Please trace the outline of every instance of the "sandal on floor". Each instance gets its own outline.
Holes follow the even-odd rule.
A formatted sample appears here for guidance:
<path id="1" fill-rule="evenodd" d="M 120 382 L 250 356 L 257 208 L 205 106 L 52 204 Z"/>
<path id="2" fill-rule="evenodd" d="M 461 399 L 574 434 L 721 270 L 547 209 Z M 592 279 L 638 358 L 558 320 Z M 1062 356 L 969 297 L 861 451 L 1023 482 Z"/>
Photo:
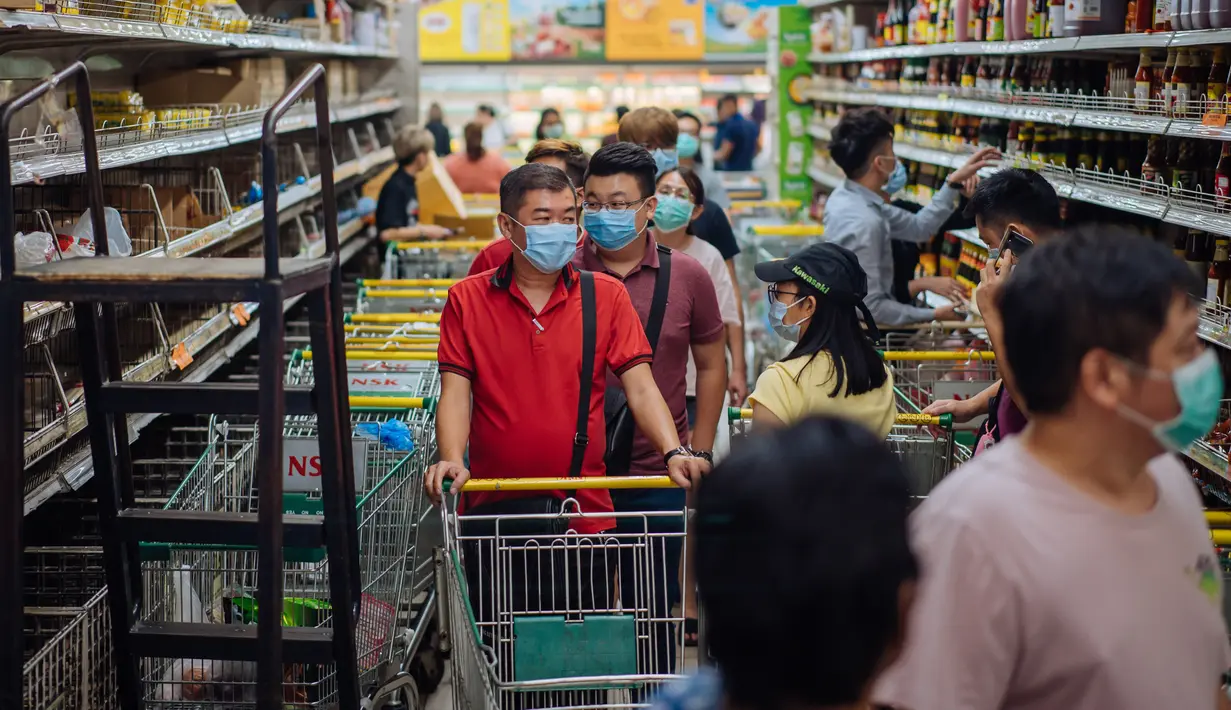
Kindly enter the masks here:
<path id="1" fill-rule="evenodd" d="M 684 645 L 687 647 L 697 647 L 699 634 L 698 620 L 695 618 L 685 618 L 684 623 Z"/>

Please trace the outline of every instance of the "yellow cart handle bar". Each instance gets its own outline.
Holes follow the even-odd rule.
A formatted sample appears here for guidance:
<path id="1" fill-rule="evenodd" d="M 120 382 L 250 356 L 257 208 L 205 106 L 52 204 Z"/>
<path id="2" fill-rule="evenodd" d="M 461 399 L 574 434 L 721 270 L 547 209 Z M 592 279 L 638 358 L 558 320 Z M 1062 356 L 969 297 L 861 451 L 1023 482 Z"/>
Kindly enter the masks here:
<path id="1" fill-rule="evenodd" d="M 922 426 L 926 425 L 937 426 L 948 429 L 952 427 L 952 414 L 944 414 L 936 416 L 923 414 L 909 413 L 898 413 L 895 418 L 895 424 L 902 425 L 917 425 Z M 732 422 L 751 419 L 753 415 L 753 410 L 749 408 L 728 407 L 728 420 Z"/>
<path id="2" fill-rule="evenodd" d="M 438 359 L 436 352 L 414 351 L 408 351 L 356 350 L 347 349 L 346 354 L 347 360 L 401 360 L 434 361 Z M 301 353 L 304 360 L 313 360 L 312 350 L 303 350 Z"/>
<path id="3" fill-rule="evenodd" d="M 977 361 L 996 361 L 996 356 L 993 351 L 975 350 L 968 351 L 880 351 L 882 358 L 887 361 L 950 361 L 954 362 Z"/>
<path id="4" fill-rule="evenodd" d="M 376 298 L 446 298 L 448 293 L 448 287 L 442 288 L 412 289 L 361 289 L 359 297 Z"/>
<path id="5" fill-rule="evenodd" d="M 377 324 L 401 324 L 418 322 L 427 323 L 439 323 L 441 319 L 440 313 L 352 313 L 346 315 L 345 322 L 350 323 Z"/>
<path id="6" fill-rule="evenodd" d="M 428 250 L 480 250 L 493 240 L 440 240 L 438 241 L 399 241 L 394 243 L 399 250 L 423 249 Z"/>
<path id="7" fill-rule="evenodd" d="M 438 343 L 434 342 L 428 343 L 401 343 L 376 338 L 360 340 L 370 340 L 374 342 L 358 342 L 346 341 L 346 351 L 377 350 L 383 353 L 400 352 L 437 352 Z"/>
<path id="8" fill-rule="evenodd" d="M 401 335 L 371 336 L 352 336 L 347 338 L 345 342 L 348 348 L 357 345 L 375 346 L 376 348 L 398 346 L 404 349 L 435 349 L 441 337 L 436 334 L 425 334 L 417 337 Z"/>
<path id="9" fill-rule="evenodd" d="M 451 279 L 442 278 L 438 279 L 356 279 L 357 286 L 364 287 L 389 288 L 413 288 L 436 287 L 448 287 L 458 283 L 461 279 Z"/>
<path id="10" fill-rule="evenodd" d="M 802 204 L 800 200 L 790 199 L 784 199 L 780 200 L 738 200 L 731 203 L 730 209 L 734 210 L 757 209 L 799 209 Z"/>
<path id="11" fill-rule="evenodd" d="M 400 331 L 400 335 L 409 336 L 439 337 L 439 326 L 405 329 L 407 323 L 400 325 L 359 325 L 347 324 L 343 326 L 346 333 L 366 332 L 390 334 L 392 336 Z"/>
<path id="12" fill-rule="evenodd" d="M 559 491 L 585 489 L 644 489 L 677 488 L 676 484 L 667 476 L 628 476 L 624 477 L 604 476 L 583 476 L 577 477 L 503 479 L 470 479 L 462 487 L 462 492 L 530 491 Z M 443 483 L 444 490 L 449 491 L 453 481 L 446 479 Z"/>
<path id="13" fill-rule="evenodd" d="M 823 226 L 818 224 L 791 224 L 787 225 L 753 225 L 751 229 L 752 233 L 757 236 L 807 237 L 823 236 L 824 232 Z"/>
<path id="14" fill-rule="evenodd" d="M 435 407 L 436 398 L 430 397 L 416 397 L 369 395 L 349 395 L 349 403 L 352 409 L 424 409 L 431 410 Z"/>

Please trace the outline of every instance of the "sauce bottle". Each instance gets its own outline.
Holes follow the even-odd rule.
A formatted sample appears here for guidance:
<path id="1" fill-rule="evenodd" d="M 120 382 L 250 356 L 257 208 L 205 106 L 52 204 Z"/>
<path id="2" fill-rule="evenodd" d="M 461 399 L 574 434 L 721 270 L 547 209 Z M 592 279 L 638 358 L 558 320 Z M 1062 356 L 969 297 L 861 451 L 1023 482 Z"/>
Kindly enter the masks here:
<path id="1" fill-rule="evenodd" d="M 1178 161 L 1173 166 L 1171 184 L 1173 190 L 1181 190 L 1194 191 L 1198 186 L 1199 156 L 1199 147 L 1194 140 L 1180 140 Z"/>
<path id="2" fill-rule="evenodd" d="M 961 88 L 966 89 L 975 89 L 978 67 L 978 58 L 972 55 L 967 57 L 966 61 L 962 70 L 960 81 Z"/>
<path id="3" fill-rule="evenodd" d="M 1018 139 L 1018 149 L 1021 156 L 1029 158 L 1034 151 L 1034 127 L 1032 122 L 1024 122 L 1019 126 Z"/>
<path id="4" fill-rule="evenodd" d="M 1209 20 L 1209 0 L 1189 0 L 1189 29 L 1207 29 L 1210 27 Z"/>
<path id="5" fill-rule="evenodd" d="M 1172 87 L 1172 79 L 1177 59 L 1177 49 L 1168 49 L 1167 57 L 1160 80 L 1160 84 L 1159 97 L 1163 113 L 1167 115 L 1171 114 L 1172 97 L 1171 93 Z"/>
<path id="6" fill-rule="evenodd" d="M 1220 46 L 1215 48 L 1211 68 L 1207 79 L 1206 102 L 1206 111 L 1224 113 L 1224 99 L 1226 91 L 1228 73 L 1231 69 L 1227 60 L 1225 48 Z"/>
<path id="7" fill-rule="evenodd" d="M 1231 206 L 1231 142 L 1223 142 L 1215 173 L 1215 181 L 1214 190 L 1216 198 L 1217 211 L 1227 211 Z"/>
<path id="8" fill-rule="evenodd" d="M 1095 168 L 1095 158 L 1097 146 L 1094 131 L 1090 129 L 1082 129 L 1075 165 L 1080 168 L 1088 170 Z"/>
<path id="9" fill-rule="evenodd" d="M 1191 0 L 1172 0 L 1170 7 L 1170 18 L 1172 26 L 1175 30 L 1187 30 L 1192 28 L 1188 26 L 1190 19 L 1191 7 Z"/>
<path id="10" fill-rule="evenodd" d="M 1134 109 L 1140 113 L 1149 113 L 1150 103 L 1156 92 L 1156 87 L 1154 83 L 1154 74 L 1151 55 L 1147 50 L 1141 50 L 1139 58 L 1139 65 L 1134 80 Z"/>
<path id="11" fill-rule="evenodd" d="M 1211 301 L 1226 302 L 1227 283 L 1231 275 L 1231 237 L 1223 235 L 1215 235 L 1214 240 L 1213 256 L 1208 275 L 1206 299 Z"/>
<path id="12" fill-rule="evenodd" d="M 1066 13 L 1064 0 L 1049 0 L 1047 25 L 1048 29 L 1047 36 L 1055 38 L 1064 36 L 1064 31 L 1065 17 Z"/>
<path id="13" fill-rule="evenodd" d="M 1165 144 L 1160 136 L 1154 135 L 1149 138 L 1146 157 L 1141 167 L 1142 192 L 1148 194 L 1161 194 L 1161 190 L 1156 184 L 1165 180 Z"/>
<path id="14" fill-rule="evenodd" d="M 970 0 L 954 0 L 952 6 L 952 12 L 953 16 L 950 24 L 952 35 L 952 41 L 959 42 L 964 42 L 969 40 L 970 34 Z"/>
<path id="15" fill-rule="evenodd" d="M 1176 64 L 1172 76 L 1170 93 L 1171 99 L 1171 116 L 1184 118 L 1188 113 L 1192 104 L 1192 94 L 1195 77 L 1195 69 L 1192 64 L 1190 51 L 1182 48 L 1178 50 Z"/>

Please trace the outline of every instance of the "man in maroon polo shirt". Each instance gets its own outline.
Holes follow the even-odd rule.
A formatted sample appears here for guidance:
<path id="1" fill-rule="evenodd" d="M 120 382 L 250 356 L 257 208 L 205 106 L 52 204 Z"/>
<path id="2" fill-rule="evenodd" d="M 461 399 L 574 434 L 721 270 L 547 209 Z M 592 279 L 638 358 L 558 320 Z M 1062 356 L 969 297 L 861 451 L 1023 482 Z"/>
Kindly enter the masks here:
<path id="1" fill-rule="evenodd" d="M 658 247 L 648 224 L 658 203 L 655 194 L 656 163 L 650 152 L 635 143 L 621 142 L 603 147 L 593 155 L 585 178 L 583 209 L 588 235 L 572 261 L 575 267 L 623 281 L 642 324 L 649 324 L 657 282 L 665 273 L 662 260 L 670 258 L 667 296 L 651 370 L 670 410 L 679 438 L 688 439 L 685 375 L 690 350 L 697 368 L 697 415 L 689 447 L 698 455 L 709 460 L 726 394 L 725 330 L 711 276 L 699 262 L 684 253 Z M 685 504 L 683 490 L 631 490 L 612 491 L 616 512 L 681 510 Z M 680 598 L 679 576 L 682 537 L 670 534 L 664 538 L 664 560 L 654 568 L 669 571 L 665 579 L 653 581 L 657 589 L 665 589 L 666 595 L 659 593 L 650 614 L 666 614 Z M 664 465 L 644 427 L 634 436 L 629 473 L 633 475 L 661 475 Z M 650 658 L 653 667 L 642 667 L 641 672 L 657 674 L 674 672 L 675 642 L 662 633 Z M 649 518 L 656 532 L 683 533 L 681 518 Z M 636 597 L 631 575 L 621 579 L 622 594 L 627 605 Z M 618 532 L 635 532 L 636 519 L 620 518 Z M 608 377 L 609 397 L 621 386 L 615 377 Z"/>

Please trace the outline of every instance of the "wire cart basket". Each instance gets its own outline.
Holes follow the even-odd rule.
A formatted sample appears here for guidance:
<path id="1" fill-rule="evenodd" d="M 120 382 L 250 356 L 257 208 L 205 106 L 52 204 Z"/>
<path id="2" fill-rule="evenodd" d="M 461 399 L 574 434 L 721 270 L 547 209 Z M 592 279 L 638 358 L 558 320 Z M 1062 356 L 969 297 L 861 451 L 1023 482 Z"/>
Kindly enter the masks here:
<path id="1" fill-rule="evenodd" d="M 925 496 L 955 466 L 957 446 L 954 441 L 952 416 L 948 414 L 933 416 L 920 413 L 898 413 L 886 442 L 906 465 L 915 496 Z M 748 408 L 728 407 L 727 414 L 733 444 L 751 433 L 753 410 Z M 965 450 L 963 462 L 969 458 L 969 449 Z"/>
<path id="2" fill-rule="evenodd" d="M 883 356 L 893 375 L 895 392 L 900 410 L 912 413 L 921 411 L 934 401 L 946 399 L 967 399 L 980 393 L 1000 380 L 994 352 L 986 350 L 964 351 L 884 351 Z M 973 429 L 982 423 L 980 418 L 960 428 Z"/>
<path id="3" fill-rule="evenodd" d="M 557 511 L 523 515 L 459 515 L 456 496 L 447 495 L 442 507 L 445 535 L 442 564 L 447 597 L 445 608 L 453 645 L 454 707 L 471 709 L 565 707 L 607 708 L 639 706 L 684 666 L 682 639 L 678 632 L 684 621 L 686 600 L 672 610 L 665 602 L 664 580 L 676 576 L 678 566 L 668 561 L 668 546 L 676 544 L 684 555 L 686 510 L 583 515 L 572 498 L 561 500 Z M 665 477 L 470 480 L 463 491 L 530 490 L 545 492 L 579 488 L 667 488 L 675 485 Z M 568 529 L 571 523 L 587 517 L 615 518 L 617 527 L 596 535 L 584 535 Z"/>
<path id="4" fill-rule="evenodd" d="M 407 645 L 415 632 L 404 628 L 414 595 L 412 552 L 422 489 L 422 473 L 435 451 L 430 410 L 420 409 L 407 416 L 421 433 L 413 451 L 396 451 L 362 438 L 355 446 L 362 589 L 357 636 L 361 683 L 375 697 L 395 693 L 407 684 L 401 671 L 415 648 Z M 246 546 L 149 544 L 142 547 L 142 584 L 146 601 L 142 623 L 183 621 L 240 624 L 255 623 L 259 611 L 253 595 L 259 562 L 255 549 Z M 209 447 L 165 507 L 183 510 L 256 512 L 257 430 L 250 424 L 211 420 Z M 148 708 L 183 710 L 209 707 L 250 708 L 255 703 L 255 664 L 194 659 L 148 659 L 142 670 Z M 331 624 L 326 556 L 323 549 L 287 547 L 285 574 L 286 599 L 281 613 L 286 627 L 322 627 Z M 302 438 L 314 433 L 315 421 L 297 416 L 287 420 L 285 446 L 285 512 L 307 515 L 320 514 L 319 461 Z M 337 699 L 333 671 L 329 666 L 296 664 L 287 671 L 284 688 L 285 708 L 320 708 Z M 402 412 L 388 409 L 377 413 L 361 411 L 373 404 L 362 400 L 354 404 L 357 419 L 364 420 Z M 390 403 L 405 407 L 407 398 L 389 398 Z M 432 380 L 423 380 L 424 391 L 434 391 Z"/>
<path id="5" fill-rule="evenodd" d="M 488 239 L 474 239 L 466 240 L 456 239 L 437 241 L 411 241 L 391 242 L 387 248 L 382 275 L 384 279 L 460 279 L 465 277 L 477 253 L 492 241 Z"/>

